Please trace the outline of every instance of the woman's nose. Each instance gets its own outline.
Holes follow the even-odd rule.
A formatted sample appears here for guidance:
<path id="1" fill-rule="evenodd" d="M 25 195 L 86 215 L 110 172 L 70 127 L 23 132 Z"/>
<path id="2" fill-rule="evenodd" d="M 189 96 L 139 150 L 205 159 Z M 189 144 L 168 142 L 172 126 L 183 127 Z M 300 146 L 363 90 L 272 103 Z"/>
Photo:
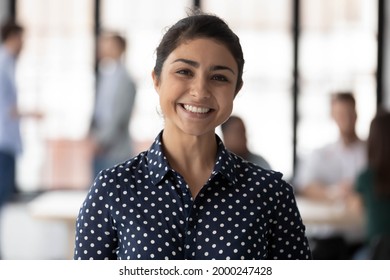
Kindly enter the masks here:
<path id="1" fill-rule="evenodd" d="M 193 80 L 193 84 L 191 85 L 191 89 L 190 94 L 194 97 L 200 99 L 208 98 L 211 96 L 209 88 L 207 79 L 202 77 L 200 77 Z"/>

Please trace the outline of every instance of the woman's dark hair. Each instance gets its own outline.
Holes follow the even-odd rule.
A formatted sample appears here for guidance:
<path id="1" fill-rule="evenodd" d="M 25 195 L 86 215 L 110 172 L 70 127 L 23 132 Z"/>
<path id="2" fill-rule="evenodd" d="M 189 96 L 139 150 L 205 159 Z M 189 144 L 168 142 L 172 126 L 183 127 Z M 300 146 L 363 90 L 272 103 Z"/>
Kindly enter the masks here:
<path id="1" fill-rule="evenodd" d="M 211 38 L 225 45 L 231 53 L 235 60 L 238 66 L 238 77 L 236 89 L 240 88 L 243 82 L 242 78 L 244 62 L 244 59 L 242 50 L 238 36 L 236 35 L 222 19 L 214 15 L 202 14 L 194 14 L 180 20 L 168 29 L 156 50 L 157 56 L 154 71 L 157 77 L 160 77 L 163 65 L 169 54 L 173 51 L 183 42 L 189 40 L 200 38 Z"/>
<path id="2" fill-rule="evenodd" d="M 390 126 L 390 113 L 385 111 L 379 111 L 372 121 L 370 127 L 368 139 L 368 162 L 369 166 L 373 173 L 374 177 L 374 183 L 376 192 L 378 195 L 382 195 L 390 197 Z"/>

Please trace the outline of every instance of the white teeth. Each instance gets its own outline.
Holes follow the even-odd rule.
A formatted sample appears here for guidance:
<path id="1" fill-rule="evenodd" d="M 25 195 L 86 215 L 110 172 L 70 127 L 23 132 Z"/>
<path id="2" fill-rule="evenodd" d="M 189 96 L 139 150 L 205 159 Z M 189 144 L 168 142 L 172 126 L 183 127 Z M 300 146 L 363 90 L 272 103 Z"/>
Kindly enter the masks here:
<path id="1" fill-rule="evenodd" d="M 197 107 L 190 105 L 184 105 L 184 108 L 188 111 L 195 113 L 200 113 L 205 114 L 203 113 L 207 113 L 211 110 L 208 108 Z"/>

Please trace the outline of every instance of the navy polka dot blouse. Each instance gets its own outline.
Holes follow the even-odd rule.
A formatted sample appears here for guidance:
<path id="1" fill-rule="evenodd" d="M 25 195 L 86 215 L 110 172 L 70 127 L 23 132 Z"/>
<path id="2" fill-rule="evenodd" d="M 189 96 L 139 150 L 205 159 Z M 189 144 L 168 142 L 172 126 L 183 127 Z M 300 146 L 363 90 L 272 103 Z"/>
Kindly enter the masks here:
<path id="1" fill-rule="evenodd" d="M 237 259 L 311 259 L 311 253 L 291 186 L 284 181 L 280 173 L 263 169 L 238 157 L 226 150 L 220 138 L 217 135 L 218 148 L 215 166 L 210 178 L 194 200 L 182 176 L 170 167 L 162 149 L 161 132 L 149 150 L 124 163 L 103 171 L 96 178 L 80 210 L 77 220 L 74 259 Z"/>

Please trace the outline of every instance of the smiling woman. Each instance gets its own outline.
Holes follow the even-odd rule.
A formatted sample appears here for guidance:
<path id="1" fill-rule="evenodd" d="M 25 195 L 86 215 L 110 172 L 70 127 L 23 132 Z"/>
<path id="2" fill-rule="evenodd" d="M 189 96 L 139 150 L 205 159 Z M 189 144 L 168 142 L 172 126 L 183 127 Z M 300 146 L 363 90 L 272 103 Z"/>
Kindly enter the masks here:
<path id="1" fill-rule="evenodd" d="M 167 31 L 157 49 L 156 65 L 151 73 L 165 121 L 164 128 L 157 137 L 150 149 L 127 161 L 100 172 L 81 208 L 77 221 L 74 259 L 311 259 L 311 253 L 291 186 L 283 180 L 281 173 L 264 169 L 235 155 L 226 149 L 215 131 L 231 114 L 235 97 L 243 85 L 242 77 L 244 60 L 239 39 L 223 20 L 214 15 L 196 14 L 180 20 Z"/>
<path id="2" fill-rule="evenodd" d="M 160 98 L 160 103 L 167 122 L 164 130 L 168 130 L 172 133 L 178 133 L 182 131 L 186 134 L 197 136 L 209 134 L 209 137 L 214 138 L 214 128 L 225 121 L 231 113 L 233 101 L 236 92 L 237 74 L 237 65 L 233 57 L 226 47 L 209 39 L 195 39 L 179 46 L 168 56 L 160 76 L 153 72 L 153 76 L 154 84 Z M 175 124 L 180 131 L 176 131 L 172 124 Z M 195 120 L 201 120 L 199 123 Z"/>

